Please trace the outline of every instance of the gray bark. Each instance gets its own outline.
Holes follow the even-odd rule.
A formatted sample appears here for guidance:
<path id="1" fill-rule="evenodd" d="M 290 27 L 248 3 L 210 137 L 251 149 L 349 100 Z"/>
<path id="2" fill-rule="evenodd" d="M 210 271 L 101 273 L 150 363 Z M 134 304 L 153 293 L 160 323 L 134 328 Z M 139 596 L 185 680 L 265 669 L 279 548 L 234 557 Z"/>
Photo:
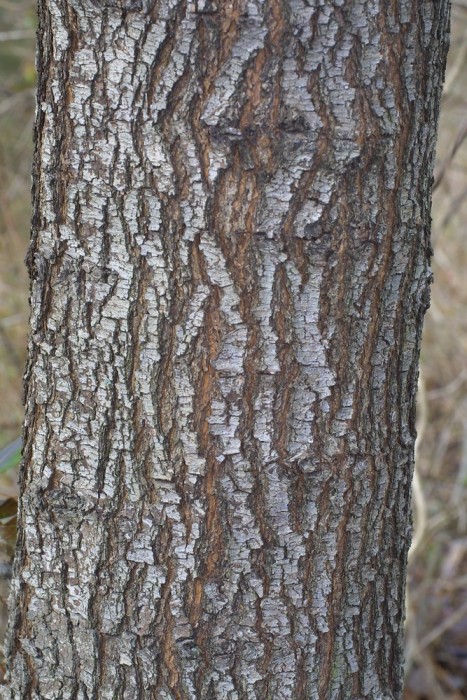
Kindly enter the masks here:
<path id="1" fill-rule="evenodd" d="M 410 492 L 414 439 L 414 408 L 422 318 L 429 301 L 430 191 L 439 102 L 447 47 L 448 2 L 427 0 L 39 0 L 39 73 L 32 240 L 28 259 L 31 277 L 31 328 L 25 384 L 26 409 L 19 534 L 11 601 L 8 684 L 2 696 L 15 699 L 394 700 L 401 697 L 405 568 L 410 535 Z"/>

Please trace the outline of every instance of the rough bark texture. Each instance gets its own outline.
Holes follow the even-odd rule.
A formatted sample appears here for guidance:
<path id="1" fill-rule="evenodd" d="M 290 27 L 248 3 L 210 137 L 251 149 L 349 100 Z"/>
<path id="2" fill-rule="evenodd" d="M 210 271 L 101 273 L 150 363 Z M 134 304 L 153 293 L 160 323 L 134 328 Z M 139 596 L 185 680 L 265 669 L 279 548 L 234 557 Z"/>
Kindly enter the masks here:
<path id="1" fill-rule="evenodd" d="M 8 699 L 393 700 L 401 697 L 403 606 L 407 549 L 410 541 L 410 491 L 414 438 L 414 402 L 422 318 L 429 298 L 430 190 L 438 109 L 447 44 L 448 0 L 39 0 L 39 77 L 32 242 L 29 254 L 32 324 L 26 382 L 25 451 L 18 549 L 11 604 Z"/>

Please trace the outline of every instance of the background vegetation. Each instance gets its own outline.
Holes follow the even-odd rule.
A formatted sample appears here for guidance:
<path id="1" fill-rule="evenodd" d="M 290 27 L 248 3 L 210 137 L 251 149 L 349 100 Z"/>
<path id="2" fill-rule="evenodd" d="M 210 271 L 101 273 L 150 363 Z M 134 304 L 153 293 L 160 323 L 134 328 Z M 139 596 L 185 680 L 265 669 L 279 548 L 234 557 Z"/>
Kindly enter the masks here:
<path id="1" fill-rule="evenodd" d="M 443 102 L 433 203 L 434 283 L 431 307 L 426 317 L 420 381 L 416 473 L 414 487 L 415 535 L 410 557 L 407 632 L 407 686 L 404 700 L 460 700 L 467 697 L 467 282 L 467 18 L 467 0 L 453 0 L 452 43 Z M 35 4 L 32 0 L 0 0 L 0 449 L 20 435 L 22 417 L 21 380 L 25 357 L 28 315 L 28 280 L 23 261 L 28 243 L 30 211 L 30 172 L 35 80 L 34 58 Z M 5 605 L 14 546 L 17 491 L 15 460 L 10 460 L 14 467 L 0 473 L 0 642 L 3 638 L 6 615 Z M 0 646 L 0 677 L 2 663 Z"/>

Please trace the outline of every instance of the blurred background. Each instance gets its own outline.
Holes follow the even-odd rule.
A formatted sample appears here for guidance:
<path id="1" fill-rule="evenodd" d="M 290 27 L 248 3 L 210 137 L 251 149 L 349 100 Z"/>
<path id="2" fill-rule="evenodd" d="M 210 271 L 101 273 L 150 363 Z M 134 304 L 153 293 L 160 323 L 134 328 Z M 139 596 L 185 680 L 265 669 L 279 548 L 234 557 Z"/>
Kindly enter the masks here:
<path id="1" fill-rule="evenodd" d="M 32 148 L 32 123 L 34 110 L 35 76 L 34 54 L 36 17 L 35 3 L 31 0 L 0 0 L 0 678 L 3 677 L 3 642 L 6 618 L 5 599 L 8 593 L 16 534 L 17 474 L 18 454 L 14 451 L 2 460 L 2 449 L 20 435 L 23 410 L 21 399 L 21 381 L 25 360 L 28 317 L 28 278 L 23 261 L 28 243 L 30 214 L 30 179 Z"/>
<path id="2" fill-rule="evenodd" d="M 467 696 L 467 234 L 467 0 L 452 0 L 452 38 L 442 109 L 433 200 L 434 282 L 431 307 L 426 316 L 421 361 L 414 498 L 415 525 L 414 540 L 410 555 L 407 619 L 407 681 L 404 700 L 461 700 Z M 36 15 L 33 0 L 0 0 L 0 680 L 3 673 L 3 642 L 11 563 L 15 544 L 18 453 L 14 448 L 7 454 L 1 451 L 20 435 L 23 410 L 21 398 L 28 320 L 28 277 L 23 263 L 29 239 L 30 203 L 30 179 L 35 80 L 34 53 Z"/>

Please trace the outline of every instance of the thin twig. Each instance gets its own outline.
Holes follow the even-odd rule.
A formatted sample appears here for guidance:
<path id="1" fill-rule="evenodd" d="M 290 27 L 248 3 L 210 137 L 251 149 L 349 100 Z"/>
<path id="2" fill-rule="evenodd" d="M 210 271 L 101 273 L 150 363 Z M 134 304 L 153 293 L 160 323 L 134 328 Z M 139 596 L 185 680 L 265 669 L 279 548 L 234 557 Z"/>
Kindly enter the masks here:
<path id="1" fill-rule="evenodd" d="M 428 391 L 426 394 L 427 399 L 431 400 L 432 399 L 444 398 L 445 397 L 451 395 L 457 391 L 462 385 L 467 378 L 467 369 L 462 369 L 455 379 L 450 382 L 444 386 L 439 388 Z"/>
<path id="2" fill-rule="evenodd" d="M 467 420 L 463 420 L 463 431 L 461 451 L 457 478 L 452 491 L 450 500 L 453 505 L 457 507 L 459 516 L 459 529 L 461 532 L 465 532 L 467 525 L 467 514 L 465 508 L 465 499 L 467 480 Z M 464 403 L 464 411 L 467 407 L 465 401 Z"/>
<path id="3" fill-rule="evenodd" d="M 420 642 L 418 646 L 419 651 L 425 649 L 461 620 L 467 613 L 467 601 L 465 601 L 463 605 L 459 608 L 446 619 L 429 632 Z"/>
<path id="4" fill-rule="evenodd" d="M 415 527 L 411 546 L 409 551 L 408 558 L 409 562 L 411 562 L 424 537 L 427 525 L 427 509 L 426 500 L 421 483 L 420 472 L 420 445 L 422 441 L 426 430 L 428 419 L 428 413 L 425 383 L 421 372 L 418 384 L 418 407 L 417 436 L 415 444 L 415 460 L 413 482 L 413 506 L 415 514 Z"/>
<path id="5" fill-rule="evenodd" d="M 444 177 L 455 156 L 467 137 L 467 121 L 465 121 L 455 136 L 447 155 L 442 162 L 435 175 L 433 187 L 433 192 L 438 188 Z"/>

